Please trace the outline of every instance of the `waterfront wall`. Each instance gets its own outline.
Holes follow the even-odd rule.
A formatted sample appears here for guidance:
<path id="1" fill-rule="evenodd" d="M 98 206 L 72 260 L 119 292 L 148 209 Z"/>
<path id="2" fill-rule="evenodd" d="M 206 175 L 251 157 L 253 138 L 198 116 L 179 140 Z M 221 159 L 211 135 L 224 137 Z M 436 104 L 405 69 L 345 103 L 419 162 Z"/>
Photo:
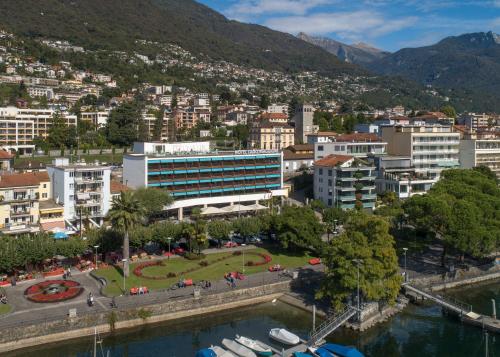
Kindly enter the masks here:
<path id="1" fill-rule="evenodd" d="M 242 289 L 216 294 L 206 295 L 152 305 L 146 307 L 123 310 L 114 310 L 110 312 L 81 316 L 50 322 L 27 326 L 5 329 L 0 335 L 0 353 L 33 346 L 93 335 L 96 328 L 99 333 L 107 333 L 116 330 L 123 329 L 197 315 L 205 314 L 265 302 L 278 298 L 284 293 L 290 291 L 292 281 L 285 281 L 251 288 Z"/>
<path id="2" fill-rule="evenodd" d="M 466 270 L 460 269 L 455 270 L 455 272 L 416 278 L 411 280 L 413 284 L 428 287 L 430 291 L 438 291 L 482 282 L 500 278 L 500 265 L 490 264 L 474 267 L 472 267 Z"/>

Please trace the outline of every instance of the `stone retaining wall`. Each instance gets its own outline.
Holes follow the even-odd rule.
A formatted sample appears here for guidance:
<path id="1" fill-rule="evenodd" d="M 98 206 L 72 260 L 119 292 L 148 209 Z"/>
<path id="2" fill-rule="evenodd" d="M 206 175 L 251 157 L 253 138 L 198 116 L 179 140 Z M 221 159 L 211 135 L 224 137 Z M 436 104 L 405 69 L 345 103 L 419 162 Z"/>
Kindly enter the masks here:
<path id="1" fill-rule="evenodd" d="M 55 321 L 28 326 L 6 329 L 0 334 L 0 353 L 18 349 L 70 339 L 93 335 L 96 327 L 100 333 L 107 333 L 115 329 L 121 329 L 134 327 L 142 325 L 213 312 L 270 301 L 290 290 L 290 281 L 276 283 L 252 288 L 234 290 L 228 292 L 210 295 L 203 295 L 198 298 L 194 297 L 122 311 L 118 310 Z M 109 322 L 113 313 L 114 327 Z"/>

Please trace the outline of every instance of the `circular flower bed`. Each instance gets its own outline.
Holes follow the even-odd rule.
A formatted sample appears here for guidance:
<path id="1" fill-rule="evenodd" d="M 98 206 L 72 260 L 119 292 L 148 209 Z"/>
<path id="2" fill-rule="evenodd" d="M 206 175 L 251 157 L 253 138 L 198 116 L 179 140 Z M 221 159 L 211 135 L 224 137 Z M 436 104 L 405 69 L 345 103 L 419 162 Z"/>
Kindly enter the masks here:
<path id="1" fill-rule="evenodd" d="M 33 302 L 44 303 L 59 302 L 75 298 L 83 292 L 84 288 L 77 282 L 69 280 L 48 280 L 31 286 L 25 290 L 24 294 L 27 299 Z"/>
<path id="2" fill-rule="evenodd" d="M 156 261 L 152 262 L 148 262 L 142 263 L 136 266 L 133 271 L 134 275 L 135 275 L 142 278 L 156 280 L 161 280 L 165 279 L 165 276 L 154 276 L 144 275 L 143 270 L 143 269 L 154 266 L 164 266 L 164 263 L 161 261 Z"/>
<path id="3" fill-rule="evenodd" d="M 245 264 L 245 266 L 260 266 L 265 265 L 272 261 L 272 259 L 269 255 L 261 253 L 246 253 L 249 255 L 256 255 L 264 259 L 261 261 L 255 262 L 251 260 L 247 261 Z"/>

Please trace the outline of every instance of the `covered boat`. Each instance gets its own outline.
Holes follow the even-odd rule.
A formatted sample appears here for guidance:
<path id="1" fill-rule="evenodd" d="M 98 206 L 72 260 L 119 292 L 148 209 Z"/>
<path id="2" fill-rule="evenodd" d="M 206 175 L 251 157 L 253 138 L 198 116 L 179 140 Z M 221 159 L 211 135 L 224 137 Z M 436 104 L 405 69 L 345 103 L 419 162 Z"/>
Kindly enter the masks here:
<path id="1" fill-rule="evenodd" d="M 243 357 L 257 357 L 255 353 L 251 350 L 246 347 L 232 340 L 224 338 L 222 341 L 223 346 L 232 352 L 233 352 L 237 355 Z"/>
<path id="2" fill-rule="evenodd" d="M 336 344 L 329 343 L 322 345 L 320 348 L 328 351 L 339 357 L 364 357 L 364 355 L 354 347 L 340 345 Z"/>
<path id="3" fill-rule="evenodd" d="M 258 341 L 242 336 L 236 335 L 235 341 L 236 341 L 242 345 L 250 349 L 256 353 L 260 356 L 272 356 L 273 353 L 270 347 Z"/>
<path id="4" fill-rule="evenodd" d="M 269 337 L 281 343 L 289 345 L 295 345 L 299 343 L 300 343 L 300 338 L 296 335 L 290 332 L 285 329 L 279 328 L 275 328 L 270 330 Z"/>
<path id="5" fill-rule="evenodd" d="M 196 357 L 217 357 L 217 354 L 212 350 L 208 348 L 205 348 L 198 351 L 197 352 L 195 356 Z"/>

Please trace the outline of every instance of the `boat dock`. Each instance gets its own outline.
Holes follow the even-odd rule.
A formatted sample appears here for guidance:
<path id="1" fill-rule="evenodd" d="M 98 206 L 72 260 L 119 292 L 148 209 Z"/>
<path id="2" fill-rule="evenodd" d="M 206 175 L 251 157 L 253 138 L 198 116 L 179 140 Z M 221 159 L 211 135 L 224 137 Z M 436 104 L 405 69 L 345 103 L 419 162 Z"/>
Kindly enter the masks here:
<path id="1" fill-rule="evenodd" d="M 469 323 L 469 324 L 480 327 L 491 332 L 500 333 L 500 321 L 495 318 L 473 312 L 471 304 L 466 304 L 455 299 L 443 297 L 443 296 L 433 294 L 429 292 L 408 283 L 404 283 L 403 286 L 406 291 L 421 297 L 432 301 L 439 305 L 445 310 L 455 314 L 459 316 L 463 322 Z"/>

